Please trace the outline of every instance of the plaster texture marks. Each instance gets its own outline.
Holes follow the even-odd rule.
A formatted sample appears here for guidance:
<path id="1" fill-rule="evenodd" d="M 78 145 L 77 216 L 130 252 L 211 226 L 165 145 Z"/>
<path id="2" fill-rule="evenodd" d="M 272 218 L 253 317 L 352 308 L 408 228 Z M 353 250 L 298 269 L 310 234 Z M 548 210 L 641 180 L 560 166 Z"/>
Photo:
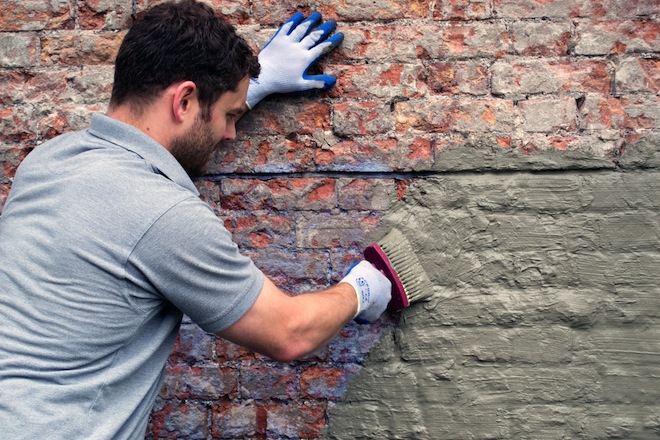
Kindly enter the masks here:
<path id="1" fill-rule="evenodd" d="M 397 324 L 372 351 L 363 369 L 352 378 L 346 394 L 331 412 L 325 436 L 332 439 L 385 438 L 389 439 L 606 438 L 649 439 L 660 436 L 660 270 L 660 171 L 630 172 L 510 173 L 440 176 L 414 182 L 401 203 L 385 216 L 384 223 L 400 228 L 410 239 L 434 284 L 434 298 L 403 311 Z"/>

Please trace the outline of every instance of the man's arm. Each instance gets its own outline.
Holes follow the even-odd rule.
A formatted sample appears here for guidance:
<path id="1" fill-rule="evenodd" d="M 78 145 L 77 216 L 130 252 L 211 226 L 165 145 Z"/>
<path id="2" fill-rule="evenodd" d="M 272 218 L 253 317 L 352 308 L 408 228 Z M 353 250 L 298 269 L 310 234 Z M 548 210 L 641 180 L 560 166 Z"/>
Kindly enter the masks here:
<path id="1" fill-rule="evenodd" d="M 219 333 L 221 337 L 282 362 L 288 362 L 308 355 L 328 344 L 350 320 L 357 317 L 366 320 L 377 319 L 384 311 L 391 297 L 391 282 L 368 262 L 364 261 L 353 267 L 340 283 L 325 290 L 293 296 L 288 296 L 266 277 L 263 288 L 256 301 L 246 314 L 230 327 Z"/>

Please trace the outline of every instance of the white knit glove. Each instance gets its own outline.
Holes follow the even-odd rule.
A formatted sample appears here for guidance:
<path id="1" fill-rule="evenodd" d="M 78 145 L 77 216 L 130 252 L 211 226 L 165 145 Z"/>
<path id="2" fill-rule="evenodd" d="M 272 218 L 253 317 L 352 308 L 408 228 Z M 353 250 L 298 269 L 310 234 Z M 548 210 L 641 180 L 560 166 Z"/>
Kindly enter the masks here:
<path id="1" fill-rule="evenodd" d="M 346 275 L 341 281 L 348 283 L 355 289 L 358 301 L 358 310 L 354 317 L 359 322 L 369 322 L 378 319 L 385 310 L 391 299 L 391 283 L 388 278 L 384 275 L 369 262 L 364 260 L 351 267 Z"/>
<path id="2" fill-rule="evenodd" d="M 335 49 L 343 40 L 343 34 L 339 32 L 329 37 L 337 25 L 333 20 L 329 20 L 314 28 L 321 19 L 321 14 L 317 12 L 312 13 L 308 18 L 303 21 L 304 15 L 298 12 L 280 27 L 278 31 L 260 52 L 258 57 L 261 68 L 261 72 L 258 78 L 251 80 L 248 90 L 247 99 L 248 108 L 251 109 L 264 98 L 273 93 L 283 93 L 300 92 L 316 89 L 325 89 L 331 87 L 337 82 L 333 76 L 323 74 L 319 75 L 308 75 L 307 70 L 320 58 Z"/>

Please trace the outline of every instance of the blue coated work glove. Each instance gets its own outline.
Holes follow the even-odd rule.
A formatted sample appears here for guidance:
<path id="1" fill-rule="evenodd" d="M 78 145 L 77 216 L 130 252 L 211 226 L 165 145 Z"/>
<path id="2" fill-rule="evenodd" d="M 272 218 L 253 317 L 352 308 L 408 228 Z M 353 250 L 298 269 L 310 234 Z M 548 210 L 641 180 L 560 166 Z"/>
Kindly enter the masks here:
<path id="1" fill-rule="evenodd" d="M 355 290 L 358 301 L 358 308 L 357 312 L 353 318 L 358 322 L 369 322 L 378 319 L 386 309 L 391 299 L 392 284 L 389 279 L 370 263 L 364 260 L 351 267 L 346 275 L 340 282 L 345 282 L 350 284 Z"/>
<path id="2" fill-rule="evenodd" d="M 331 87 L 337 82 L 333 76 L 323 74 L 317 75 L 308 75 L 307 71 L 317 60 L 333 50 L 341 44 L 344 37 L 342 33 L 331 34 L 337 25 L 333 20 L 329 20 L 314 28 L 321 20 L 321 14 L 317 12 L 312 13 L 308 18 L 303 21 L 304 15 L 298 12 L 280 27 L 276 33 L 261 51 L 258 56 L 261 67 L 261 72 L 258 78 L 251 80 L 247 95 L 247 105 L 250 110 L 264 98 L 273 93 L 287 93 L 308 91 L 314 89 L 325 89 Z"/>

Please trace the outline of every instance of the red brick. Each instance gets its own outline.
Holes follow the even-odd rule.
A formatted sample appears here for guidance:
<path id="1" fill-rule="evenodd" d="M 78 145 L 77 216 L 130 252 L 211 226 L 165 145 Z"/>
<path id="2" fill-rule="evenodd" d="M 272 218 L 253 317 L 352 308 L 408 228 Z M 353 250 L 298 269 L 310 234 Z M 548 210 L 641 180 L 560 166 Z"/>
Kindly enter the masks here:
<path id="1" fill-rule="evenodd" d="M 628 130 L 651 129 L 657 127 L 660 122 L 660 114 L 658 110 L 658 97 L 633 96 L 620 98 L 595 96 L 588 95 L 580 111 L 583 127 L 587 130 L 599 131 L 604 130 Z"/>
<path id="2" fill-rule="evenodd" d="M 397 160 L 397 158 L 403 151 L 399 149 L 399 142 L 395 139 L 366 139 L 358 141 L 349 140 L 340 142 L 327 148 L 319 149 L 315 150 L 315 161 L 320 170 L 355 171 L 380 171 L 391 170 L 405 165 L 405 160 Z"/>
<path id="3" fill-rule="evenodd" d="M 32 109 L 28 107 L 7 107 L 5 108 L 0 108 L 0 140 L 11 144 L 33 142 L 36 138 L 36 124 L 34 120 L 34 114 Z"/>
<path id="4" fill-rule="evenodd" d="M 237 25 L 247 23 L 250 19 L 250 10 L 251 6 L 249 0 L 204 0 L 204 3 L 208 4 L 214 8 L 217 15 L 219 15 L 226 19 L 230 24 Z M 137 16 L 141 16 L 147 9 L 157 4 L 165 2 L 167 0 L 135 0 Z"/>
<path id="5" fill-rule="evenodd" d="M 296 103 L 286 102 L 292 99 L 300 99 L 293 95 L 286 95 L 277 100 L 264 100 L 255 109 L 251 111 L 249 117 L 242 118 L 238 126 L 239 132 L 250 133 L 250 135 L 269 135 L 282 137 L 291 134 L 303 135 L 313 133 L 317 130 L 330 130 L 330 105 L 316 100 Z"/>
<path id="6" fill-rule="evenodd" d="M 324 132 L 320 129 L 313 135 L 292 133 L 288 136 L 270 136 L 253 134 L 241 128 L 239 135 L 241 139 L 227 143 L 217 150 L 209 164 L 208 173 L 213 174 L 240 172 L 276 173 L 285 172 L 309 171 L 314 169 L 313 156 L 317 142 L 323 142 Z"/>
<path id="7" fill-rule="evenodd" d="M 196 325 L 182 325 L 180 329 L 172 351 L 169 357 L 169 362 L 173 364 L 178 364 L 182 363 L 189 364 L 198 364 L 211 361 L 213 357 L 213 349 L 215 342 L 215 336 L 207 334 Z"/>
<path id="8" fill-rule="evenodd" d="M 0 90 L 0 103 L 8 106 L 19 105 L 24 102 L 45 104 L 51 107 L 53 103 L 63 103 L 66 96 L 68 79 L 72 73 L 66 69 L 50 69 L 46 71 L 24 71 L 20 72 L 14 71 L 0 72 L 0 81 L 4 85 Z"/>
<path id="9" fill-rule="evenodd" d="M 281 210 L 285 209 L 304 210 L 330 209 L 336 206 L 335 181 L 329 178 L 284 178 L 282 179 L 261 180 L 241 179 L 224 179 L 221 184 L 222 191 L 224 195 L 221 204 L 223 209 L 240 210 L 249 209 L 276 209 Z"/>
<path id="10" fill-rule="evenodd" d="M 123 38 L 124 33 L 107 32 L 103 33 L 81 32 L 60 32 L 45 35 L 41 40 L 41 63 L 46 66 L 55 65 L 81 65 L 112 64 Z"/>
<path id="11" fill-rule="evenodd" d="M 277 364 L 277 367 L 267 365 L 253 364 L 245 364 L 241 366 L 241 397 L 249 399 L 278 399 L 282 400 L 291 399 L 298 393 L 298 382 L 296 369 L 284 364 Z"/>
<path id="12" fill-rule="evenodd" d="M 8 182 L 1 182 L 0 185 L 0 214 L 1 214 L 5 203 L 9 195 L 10 190 L 12 185 Z"/>
<path id="13" fill-rule="evenodd" d="M 3 0 L 2 14 L 0 14 L 0 31 L 23 31 L 53 29 L 73 29 L 75 24 L 74 19 L 75 14 L 74 10 L 76 2 L 72 0 L 59 1 L 55 2 L 51 1 L 35 0 Z"/>
<path id="14" fill-rule="evenodd" d="M 287 216 L 274 214 L 256 215 L 249 213 L 243 214 L 233 215 L 226 220 L 228 229 L 232 234 L 232 238 L 241 248 L 266 248 L 271 246 L 290 247 L 295 243 L 295 236 L 294 224 L 291 218 Z"/>
<path id="15" fill-rule="evenodd" d="M 104 112 L 107 106 L 103 103 L 98 105 L 68 106 L 62 106 L 55 109 L 48 107 L 40 108 L 41 112 L 36 115 L 36 132 L 39 139 L 44 140 L 50 139 L 63 133 L 73 131 L 84 129 L 88 127 L 90 115 L 95 112 Z"/>
<path id="16" fill-rule="evenodd" d="M 352 364 L 340 367 L 333 367 L 311 366 L 303 368 L 300 379 L 301 383 L 301 391 L 303 398 L 336 400 L 344 395 L 346 391 L 346 387 L 352 375 L 360 369 L 357 365 Z"/>
<path id="17" fill-rule="evenodd" d="M 4 184 L 9 184 L 14 176 L 17 168 L 20 163 L 34 147 L 30 146 L 28 147 L 22 146 L 4 146 L 0 145 L 0 162 L 2 166 L 0 168 L 0 181 Z"/>
<path id="18" fill-rule="evenodd" d="M 476 95 L 486 95 L 489 91 L 488 85 L 489 81 L 488 67 L 484 62 L 472 60 L 468 61 L 455 61 L 439 61 L 429 64 L 427 81 L 429 86 L 432 91 L 440 94 L 451 95 L 461 94 Z"/>
<path id="19" fill-rule="evenodd" d="M 111 3 L 103 0 L 86 0 L 78 3 L 78 23 L 81 29 L 102 29 L 106 30 L 127 29 L 132 23 L 131 17 L 133 0 L 113 0 Z"/>
<path id="20" fill-rule="evenodd" d="M 215 349 L 217 358 L 220 364 L 240 360 L 255 360 L 258 356 L 250 350 L 246 348 L 221 338 L 217 336 Z"/>

